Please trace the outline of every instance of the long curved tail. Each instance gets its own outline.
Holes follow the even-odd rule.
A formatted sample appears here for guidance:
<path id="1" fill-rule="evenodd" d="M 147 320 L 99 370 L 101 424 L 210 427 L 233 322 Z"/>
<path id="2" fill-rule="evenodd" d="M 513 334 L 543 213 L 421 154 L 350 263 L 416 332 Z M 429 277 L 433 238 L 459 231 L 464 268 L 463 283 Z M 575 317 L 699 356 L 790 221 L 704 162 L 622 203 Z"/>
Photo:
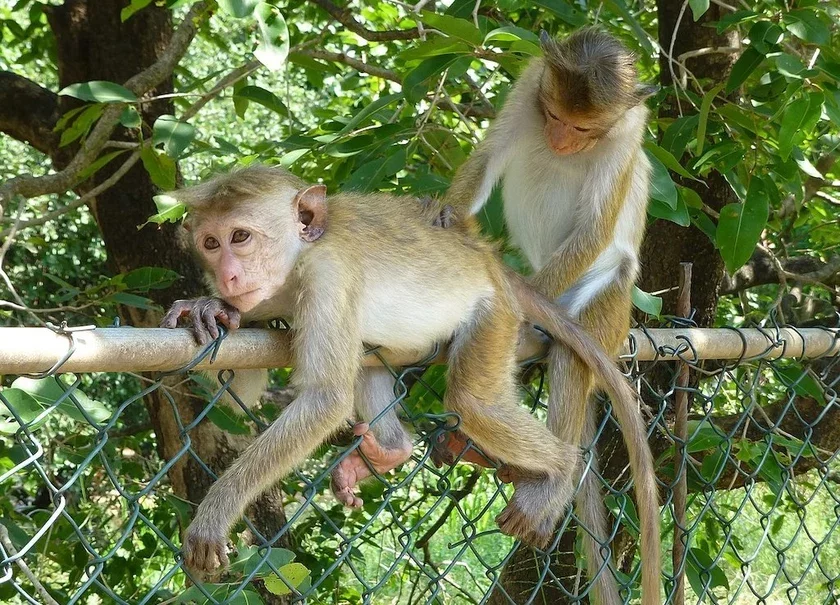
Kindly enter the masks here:
<path id="1" fill-rule="evenodd" d="M 507 270 L 508 280 L 526 319 L 543 327 L 560 343 L 566 346 L 587 365 L 610 396 L 627 448 L 635 485 L 635 491 L 640 522 L 642 574 L 642 605 L 660 605 L 660 580 L 661 566 L 658 492 L 656 483 L 653 457 L 649 446 L 646 426 L 639 411 L 637 398 L 627 381 L 603 349 L 597 345 L 581 326 L 574 321 L 551 300 L 537 291 L 515 272 Z M 603 520 L 592 527 L 603 526 Z M 592 512 L 595 507 L 586 507 Z M 598 507 L 601 515 L 603 509 Z"/>

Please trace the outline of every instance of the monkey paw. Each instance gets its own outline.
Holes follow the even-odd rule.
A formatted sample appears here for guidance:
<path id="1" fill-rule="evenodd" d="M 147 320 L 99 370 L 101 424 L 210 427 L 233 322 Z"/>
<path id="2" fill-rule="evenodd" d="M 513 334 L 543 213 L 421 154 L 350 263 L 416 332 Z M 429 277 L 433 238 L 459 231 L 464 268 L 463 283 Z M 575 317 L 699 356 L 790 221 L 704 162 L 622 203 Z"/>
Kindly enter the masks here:
<path id="1" fill-rule="evenodd" d="M 495 519 L 502 533 L 515 537 L 530 546 L 545 549 L 550 543 L 557 525 L 573 496 L 573 487 L 570 481 L 563 477 L 554 478 L 542 476 L 541 478 L 518 469 L 505 468 L 500 480 L 514 482 L 516 490 L 512 499 L 501 513 Z"/>
<path id="2" fill-rule="evenodd" d="M 200 523 L 196 523 L 197 519 L 187 528 L 182 549 L 184 561 L 189 569 L 206 574 L 210 574 L 228 565 L 229 561 L 226 551 L 227 541 L 227 534 L 219 531 L 218 527 L 207 529 Z"/>
<path id="3" fill-rule="evenodd" d="M 490 468 L 498 467 L 498 463 L 484 455 L 468 443 L 468 437 L 460 431 L 451 431 L 440 436 L 437 443 L 433 444 L 431 459 L 438 469 L 445 464 L 450 465 L 454 464 L 457 459 L 480 466 Z"/>
<path id="4" fill-rule="evenodd" d="M 180 317 L 189 316 L 192 323 L 193 331 L 197 341 L 203 345 L 219 337 L 218 324 L 220 323 L 229 329 L 234 330 L 239 327 L 241 318 L 239 310 L 221 299 L 212 297 L 202 297 L 197 299 L 175 301 L 170 309 L 161 321 L 160 327 L 169 328 L 176 328 Z"/>
<path id="5" fill-rule="evenodd" d="M 362 435 L 362 441 L 357 449 L 344 458 L 332 472 L 331 481 L 331 488 L 336 498 L 346 506 L 353 508 L 360 508 L 363 503 L 362 499 L 354 493 L 355 486 L 364 479 L 372 475 L 371 467 L 379 474 L 383 474 L 395 468 L 410 458 L 412 448 L 400 449 L 392 449 L 383 447 L 369 429 L 369 425 L 365 423 L 357 423 L 353 429 L 354 436 Z"/>

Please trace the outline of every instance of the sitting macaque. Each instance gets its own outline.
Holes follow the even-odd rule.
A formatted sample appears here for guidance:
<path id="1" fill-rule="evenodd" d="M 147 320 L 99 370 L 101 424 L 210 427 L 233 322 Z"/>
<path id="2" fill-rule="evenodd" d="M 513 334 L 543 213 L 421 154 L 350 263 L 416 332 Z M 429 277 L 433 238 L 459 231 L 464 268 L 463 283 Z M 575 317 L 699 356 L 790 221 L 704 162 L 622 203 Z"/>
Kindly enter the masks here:
<path id="1" fill-rule="evenodd" d="M 633 55 L 618 39 L 596 28 L 584 28 L 559 41 L 541 35 L 543 56 L 532 59 L 513 86 L 500 113 L 477 148 L 459 169 L 443 201 L 446 209 L 434 222 L 475 231 L 475 215 L 484 206 L 497 182 L 502 182 L 505 219 L 512 244 L 519 247 L 534 271 L 531 283 L 582 323 L 594 340 L 610 354 L 617 352 L 628 331 L 633 287 L 639 268 L 638 254 L 646 223 L 650 166 L 642 146 L 648 111 L 644 102 L 657 88 L 639 82 Z M 600 386 L 598 378 L 565 347 L 553 347 L 548 364 L 550 388 L 547 423 L 554 434 L 567 443 L 589 447 L 596 435 L 598 404 L 590 394 Z M 603 544 L 610 534 L 596 473 L 588 472 L 579 491 L 577 515 L 585 529 L 582 537 L 591 579 L 598 578 L 593 591 L 594 602 L 603 605 L 621 601 L 613 574 L 602 572 L 605 561 Z M 642 533 L 641 544 L 643 567 L 643 602 L 647 605 L 659 604 L 659 535 Z M 639 505 L 642 524 L 652 528 L 658 521 L 658 498 Z M 649 448 L 645 434 L 627 450 L 630 456 Z M 628 425 L 616 408 L 623 427 Z M 597 460 L 590 462 L 595 472 Z"/>
<path id="2" fill-rule="evenodd" d="M 202 341 L 217 334 L 216 321 L 234 329 L 243 321 L 261 321 L 276 317 L 290 317 L 294 331 L 292 383 L 298 396 L 273 423 L 253 442 L 209 490 L 185 536 L 183 549 L 186 564 L 205 573 L 227 563 L 225 548 L 230 529 L 249 503 L 261 492 L 288 473 L 354 414 L 367 421 L 386 408 L 393 395 L 394 378 L 383 368 L 362 368 L 363 343 L 404 351 L 427 351 L 436 343 L 450 341 L 448 386 L 443 406 L 461 417 L 461 429 L 487 456 L 499 462 L 516 488 L 513 497 L 496 519 L 501 531 L 533 545 L 546 546 L 573 495 L 579 450 L 557 438 L 518 403 L 515 356 L 523 314 L 543 326 L 578 355 L 606 386 L 623 418 L 638 418 L 634 393 L 607 355 L 551 302 L 502 265 L 491 245 L 456 229 L 436 228 L 413 199 L 382 194 L 340 194 L 327 199 L 324 185 L 308 185 L 282 169 L 253 166 L 173 194 L 190 209 L 185 225 L 219 299 L 176 302 L 161 324 L 173 328 L 181 315 L 190 314 Z M 361 447 L 380 474 L 400 464 L 411 454 L 411 441 L 392 409 L 372 424 L 356 427 L 364 437 Z M 343 461 L 335 495 L 347 504 L 358 505 L 352 492 L 356 482 L 371 472 L 356 451 Z M 638 490 L 655 490 L 650 452 L 636 469 Z M 239 371 L 251 384 L 233 383 L 237 392 L 259 393 L 266 383 Z M 640 421 L 624 427 L 636 440 L 645 427 Z"/>

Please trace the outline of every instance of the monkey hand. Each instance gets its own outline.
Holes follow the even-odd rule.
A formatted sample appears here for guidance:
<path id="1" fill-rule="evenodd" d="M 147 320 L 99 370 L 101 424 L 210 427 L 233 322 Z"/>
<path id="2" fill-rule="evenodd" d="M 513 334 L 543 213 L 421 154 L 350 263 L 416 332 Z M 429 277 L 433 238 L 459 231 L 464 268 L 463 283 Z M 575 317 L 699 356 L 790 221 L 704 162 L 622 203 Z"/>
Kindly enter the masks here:
<path id="1" fill-rule="evenodd" d="M 447 204 L 441 206 L 437 199 L 428 196 L 425 196 L 418 199 L 423 209 L 422 212 L 428 216 L 433 226 L 448 229 L 455 223 L 455 214 L 454 209 L 451 205 Z"/>
<path id="2" fill-rule="evenodd" d="M 230 330 L 239 328 L 241 317 L 240 311 L 220 298 L 210 297 L 203 297 L 196 299 L 175 301 L 162 320 L 160 326 L 166 328 L 176 328 L 180 317 L 189 316 L 195 337 L 199 344 L 204 345 L 219 336 L 218 323 L 220 323 Z"/>
<path id="3" fill-rule="evenodd" d="M 228 533 L 226 529 L 227 525 L 212 518 L 205 520 L 200 506 L 196 516 L 187 529 L 184 538 L 182 550 L 184 561 L 191 570 L 206 574 L 210 574 L 227 566 L 229 562 L 226 550 Z"/>

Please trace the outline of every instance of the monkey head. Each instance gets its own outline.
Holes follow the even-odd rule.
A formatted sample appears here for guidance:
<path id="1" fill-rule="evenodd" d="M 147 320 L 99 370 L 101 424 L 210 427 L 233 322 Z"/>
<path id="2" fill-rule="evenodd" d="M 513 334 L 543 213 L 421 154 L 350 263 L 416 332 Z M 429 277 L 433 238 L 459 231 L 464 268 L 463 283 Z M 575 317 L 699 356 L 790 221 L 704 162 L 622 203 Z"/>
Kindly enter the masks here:
<path id="1" fill-rule="evenodd" d="M 204 267 L 211 285 L 225 301 L 245 313 L 276 294 L 285 284 L 294 267 L 300 253 L 324 234 L 327 219 L 326 190 L 325 185 L 308 185 L 283 169 L 273 167 L 255 166 L 223 175 L 195 187 L 176 192 L 172 195 L 187 206 L 189 213 L 184 225 L 190 234 L 192 244 Z"/>
<path id="2" fill-rule="evenodd" d="M 561 41 L 552 40 L 545 31 L 541 32 L 541 43 L 544 55 L 544 68 L 540 78 L 537 100 L 541 114 L 545 121 L 544 134 L 547 146 L 556 154 L 563 156 L 591 150 L 611 129 L 629 109 L 639 104 L 656 91 L 655 87 L 642 85 L 638 82 L 634 55 L 611 35 L 592 27 L 579 30 Z"/>

